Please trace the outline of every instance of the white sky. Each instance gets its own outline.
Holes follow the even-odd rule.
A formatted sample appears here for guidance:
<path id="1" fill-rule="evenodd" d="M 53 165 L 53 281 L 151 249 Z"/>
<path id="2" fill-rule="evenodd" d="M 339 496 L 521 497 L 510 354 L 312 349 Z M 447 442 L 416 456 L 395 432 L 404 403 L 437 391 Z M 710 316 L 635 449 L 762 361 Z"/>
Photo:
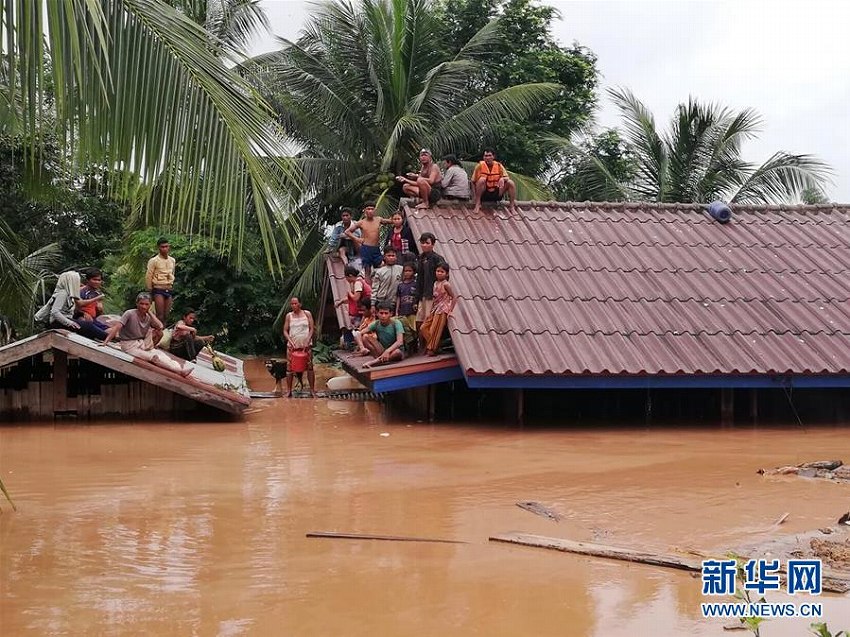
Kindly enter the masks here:
<path id="1" fill-rule="evenodd" d="M 548 2 L 560 11 L 562 19 L 554 24 L 553 35 L 565 45 L 575 41 L 596 53 L 601 76 L 600 107 L 596 118 L 601 126 L 615 126 L 619 121 L 603 90 L 608 86 L 623 86 L 631 89 L 654 113 L 659 124 L 666 123 L 676 105 L 691 96 L 736 108 L 754 107 L 764 118 L 764 129 L 760 137 L 744 146 L 744 158 L 759 163 L 776 151 L 815 154 L 835 170 L 832 185 L 827 187 L 829 199 L 850 203 L 850 127 L 847 120 L 850 107 L 850 52 L 846 36 L 850 4 L 836 1 L 739 0 L 735 2 L 695 0 L 665 1 L 574 1 L 556 0 Z M 310 3 L 300 0 L 262 0 L 275 34 L 293 40 L 310 14 Z M 276 48 L 271 35 L 254 44 L 255 53 Z"/>

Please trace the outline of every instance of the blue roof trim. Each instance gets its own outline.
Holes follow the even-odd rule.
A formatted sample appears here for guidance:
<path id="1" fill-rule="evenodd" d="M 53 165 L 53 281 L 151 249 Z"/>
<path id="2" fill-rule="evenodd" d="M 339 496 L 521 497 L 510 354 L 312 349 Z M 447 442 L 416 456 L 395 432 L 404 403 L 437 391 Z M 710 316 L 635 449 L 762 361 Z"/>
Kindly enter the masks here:
<path id="1" fill-rule="evenodd" d="M 841 388 L 850 387 L 850 373 L 840 375 L 675 375 L 619 376 L 615 375 L 579 376 L 505 376 L 467 375 L 466 380 L 469 388 L 488 388 L 557 389 L 637 389 L 660 388 L 676 389 L 725 388 Z"/>
<path id="2" fill-rule="evenodd" d="M 423 372 L 409 374 L 374 380 L 371 384 L 371 389 L 377 393 L 382 393 L 446 382 L 463 379 L 463 374 L 460 366 L 456 365 L 451 367 Z"/>

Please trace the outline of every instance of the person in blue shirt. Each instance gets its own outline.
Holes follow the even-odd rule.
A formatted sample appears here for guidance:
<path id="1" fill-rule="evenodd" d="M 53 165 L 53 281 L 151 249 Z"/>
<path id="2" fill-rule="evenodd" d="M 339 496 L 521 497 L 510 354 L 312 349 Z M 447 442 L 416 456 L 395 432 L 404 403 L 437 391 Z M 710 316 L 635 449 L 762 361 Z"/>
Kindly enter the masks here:
<path id="1" fill-rule="evenodd" d="M 334 226 L 333 230 L 328 242 L 328 248 L 332 251 L 336 251 L 344 265 L 348 265 L 349 260 L 354 258 L 357 253 L 357 247 L 355 241 L 345 236 L 345 231 L 348 230 L 352 223 L 352 215 L 350 209 L 343 209 L 341 215 L 341 221 Z M 353 234 L 357 237 L 361 236 L 360 230 L 356 229 Z"/>

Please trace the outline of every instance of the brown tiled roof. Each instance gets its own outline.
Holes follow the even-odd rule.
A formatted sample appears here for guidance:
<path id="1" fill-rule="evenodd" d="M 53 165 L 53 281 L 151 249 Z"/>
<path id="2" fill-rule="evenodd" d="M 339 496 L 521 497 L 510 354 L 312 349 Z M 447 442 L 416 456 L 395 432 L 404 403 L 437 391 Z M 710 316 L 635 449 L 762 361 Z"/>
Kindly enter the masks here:
<path id="1" fill-rule="evenodd" d="M 438 237 L 437 251 L 452 265 L 451 280 L 460 298 L 450 327 L 459 360 L 467 375 L 686 374 L 832 374 L 850 371 L 850 309 L 848 287 L 850 259 L 850 206 L 735 207 L 732 222 L 722 226 L 697 205 L 529 202 L 520 204 L 520 214 L 511 214 L 506 207 L 486 208 L 474 216 L 468 206 L 439 206 L 429 210 L 407 210 L 415 235 L 428 230 Z"/>

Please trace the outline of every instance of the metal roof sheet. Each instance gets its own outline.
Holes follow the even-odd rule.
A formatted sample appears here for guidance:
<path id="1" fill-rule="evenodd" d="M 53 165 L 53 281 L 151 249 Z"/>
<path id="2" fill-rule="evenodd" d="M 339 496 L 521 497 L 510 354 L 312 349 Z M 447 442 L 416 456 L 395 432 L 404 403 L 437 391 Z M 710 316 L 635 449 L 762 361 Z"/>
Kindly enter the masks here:
<path id="1" fill-rule="evenodd" d="M 452 284 L 460 300 L 449 324 L 459 359 L 466 375 L 685 374 L 846 374 L 850 368 L 850 295 L 846 284 L 850 262 L 850 206 L 735 206 L 732 222 L 721 226 L 701 206 L 686 204 L 525 202 L 514 215 L 506 207 L 484 208 L 475 216 L 466 205 L 441 205 L 429 210 L 407 209 L 408 221 L 416 234 L 430 230 L 438 237 L 437 251 L 450 263 Z"/>

